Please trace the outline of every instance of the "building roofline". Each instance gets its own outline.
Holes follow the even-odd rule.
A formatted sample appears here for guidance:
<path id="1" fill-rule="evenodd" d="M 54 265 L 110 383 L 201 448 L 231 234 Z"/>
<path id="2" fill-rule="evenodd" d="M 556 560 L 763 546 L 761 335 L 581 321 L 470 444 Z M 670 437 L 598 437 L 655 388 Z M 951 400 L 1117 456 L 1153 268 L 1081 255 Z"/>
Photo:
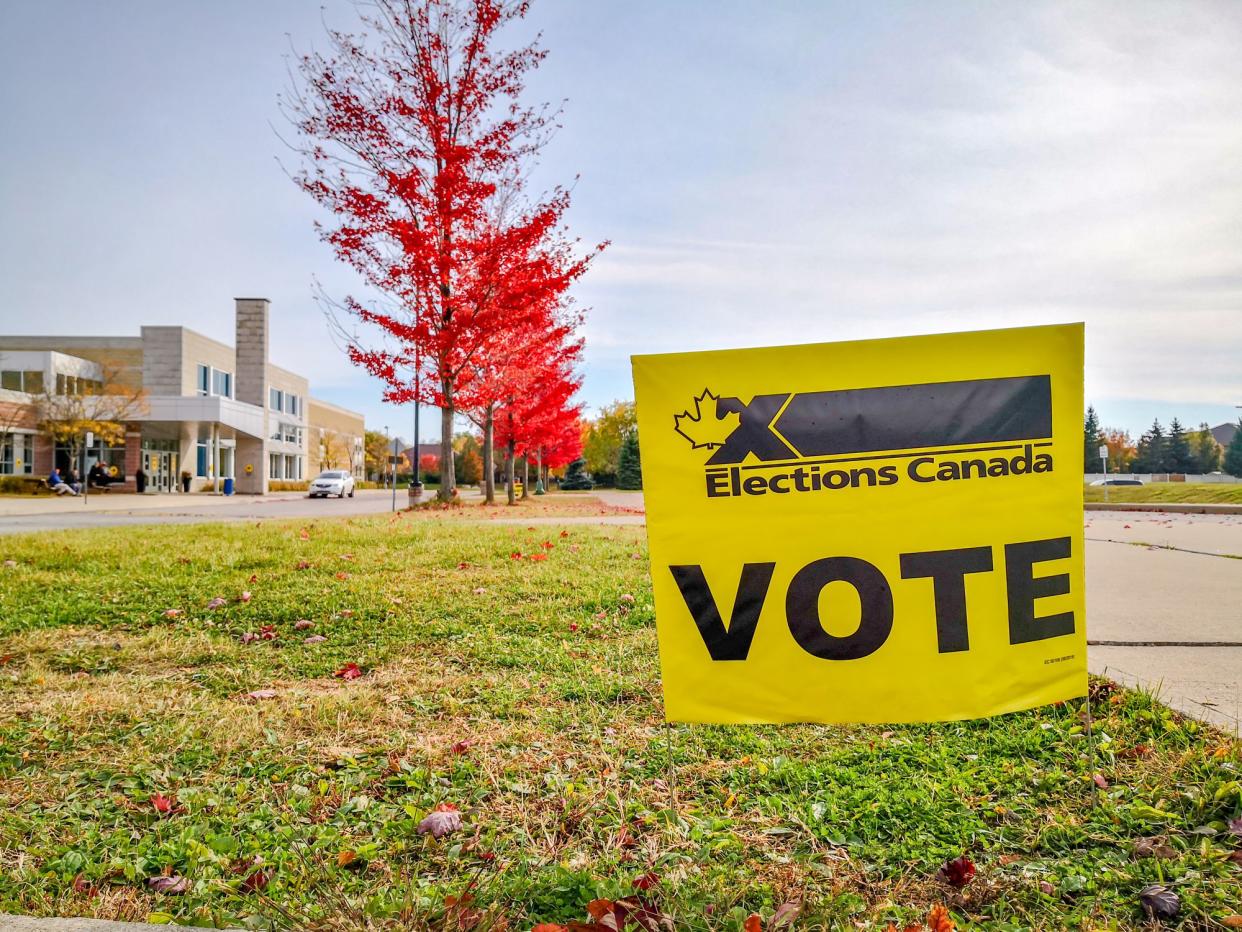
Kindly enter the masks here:
<path id="1" fill-rule="evenodd" d="M 312 396 L 308 399 L 312 405 L 318 405 L 322 407 L 330 409 L 335 412 L 359 418 L 365 422 L 365 417 L 363 413 L 352 410 Z"/>

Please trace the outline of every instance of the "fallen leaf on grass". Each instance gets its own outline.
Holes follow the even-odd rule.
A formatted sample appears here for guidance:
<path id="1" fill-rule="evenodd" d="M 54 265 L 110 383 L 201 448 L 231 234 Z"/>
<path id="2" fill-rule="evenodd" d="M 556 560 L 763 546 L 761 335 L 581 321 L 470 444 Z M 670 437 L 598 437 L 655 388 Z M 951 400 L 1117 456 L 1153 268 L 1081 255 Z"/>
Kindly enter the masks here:
<path id="1" fill-rule="evenodd" d="M 762 932 L 762 919 L 758 914 L 752 913 L 746 919 L 743 926 L 744 932 Z"/>
<path id="2" fill-rule="evenodd" d="M 1178 896 L 1166 887 L 1160 884 L 1152 884 L 1142 889 L 1139 894 L 1140 905 L 1150 918 L 1171 918 L 1177 915 L 1180 909 L 1180 900 Z"/>
<path id="3" fill-rule="evenodd" d="M 160 816 L 179 814 L 185 811 L 183 807 L 177 805 L 175 797 L 167 797 L 158 792 L 151 795 L 150 802 Z"/>
<path id="4" fill-rule="evenodd" d="M 959 889 L 964 887 L 974 878 L 976 871 L 975 865 L 967 855 L 963 854 L 957 858 L 946 861 L 942 866 L 939 873 L 940 878 L 950 885 Z"/>
<path id="5" fill-rule="evenodd" d="M 183 610 L 176 608 L 168 608 L 161 615 L 166 618 L 176 618 L 183 614 Z"/>
<path id="6" fill-rule="evenodd" d="M 357 851 L 351 850 L 343 850 L 338 854 L 337 861 L 338 867 L 350 870 L 362 870 L 366 865 L 366 860 L 358 855 Z"/>
<path id="7" fill-rule="evenodd" d="M 351 574 L 346 572 L 337 572 L 335 575 L 336 580 L 345 581 L 351 579 Z"/>
<path id="8" fill-rule="evenodd" d="M 340 678 L 347 681 L 359 678 L 363 675 L 361 670 L 357 664 L 353 662 L 348 662 L 334 673 L 334 677 Z"/>
<path id="9" fill-rule="evenodd" d="M 270 871 L 260 869 L 255 871 L 240 882 L 239 886 L 239 890 L 246 893 L 255 892 L 264 889 L 268 884 L 271 875 Z"/>
<path id="10" fill-rule="evenodd" d="M 252 598 L 252 594 L 248 591 L 244 591 L 239 595 L 238 601 L 244 604 L 250 602 Z"/>
<path id="11" fill-rule="evenodd" d="M 4 567 L 9 568 L 15 567 L 18 565 L 16 560 L 9 559 L 4 560 Z"/>
<path id="12" fill-rule="evenodd" d="M 275 698 L 278 694 L 275 689 L 266 688 L 252 691 L 247 694 L 247 697 L 254 700 L 262 700 Z"/>
<path id="13" fill-rule="evenodd" d="M 207 603 L 206 610 L 215 610 L 222 607 L 227 604 L 226 600 L 220 597 L 214 597 Z"/>
<path id="14" fill-rule="evenodd" d="M 1221 921 L 1224 926 L 1228 928 L 1242 928 L 1242 915 L 1233 915 L 1223 918 Z"/>
<path id="15" fill-rule="evenodd" d="M 619 597 L 619 601 L 625 603 L 635 603 L 635 598 L 632 594 L 624 593 Z"/>
<path id="16" fill-rule="evenodd" d="M 1040 881 L 1038 886 L 1041 892 L 1050 896 L 1055 894 L 1056 890 L 1055 886 L 1047 881 Z"/>
<path id="17" fill-rule="evenodd" d="M 772 917 L 770 927 L 773 931 L 792 926 L 794 922 L 801 913 L 802 905 L 800 901 L 787 901 L 777 908 Z"/>
<path id="18" fill-rule="evenodd" d="M 633 887 L 638 890 L 645 891 L 659 883 L 659 876 L 653 872 L 648 872 L 633 880 Z"/>
<path id="19" fill-rule="evenodd" d="M 296 565 L 296 570 L 306 570 L 311 568 L 312 566 L 311 562 L 306 560 L 300 560 Z"/>
<path id="20" fill-rule="evenodd" d="M 342 618 L 352 618 L 355 613 L 353 610 L 342 610 L 337 614 Z"/>
<path id="21" fill-rule="evenodd" d="M 478 595 L 486 594 L 487 590 L 485 587 L 478 587 L 473 590 L 473 594 Z"/>
<path id="22" fill-rule="evenodd" d="M 1092 780 L 1096 786 L 1101 789 L 1108 789 L 1110 784 L 1108 780 L 1100 773 L 1093 773 Z"/>
<path id="23" fill-rule="evenodd" d="M 72 883 L 72 890 L 76 893 L 92 897 L 96 896 L 99 892 L 95 885 L 86 880 L 80 872 L 75 877 Z"/>
<path id="24" fill-rule="evenodd" d="M 294 625 L 294 629 L 299 631 L 308 629 L 313 627 L 313 622 L 308 619 L 298 619 Z"/>
<path id="25" fill-rule="evenodd" d="M 1172 859 L 1178 857 L 1175 849 L 1168 845 L 1166 840 L 1162 835 L 1152 837 L 1142 837 L 1135 840 L 1133 847 L 1134 858 L 1147 858 Z"/>
<path id="26" fill-rule="evenodd" d="M 177 875 L 161 876 L 148 878 L 147 885 L 154 891 L 165 894 L 181 894 L 187 891 L 189 884 L 187 878 Z"/>
<path id="27" fill-rule="evenodd" d="M 1228 829 L 1231 834 L 1237 837 L 1242 837 L 1242 817 L 1230 820 L 1227 824 Z"/>
<path id="28" fill-rule="evenodd" d="M 930 910 L 926 919 L 925 923 L 932 932 L 956 932 L 956 925 L 952 920 L 947 908 L 942 905 L 936 905 Z"/>
<path id="29" fill-rule="evenodd" d="M 533 926 L 531 932 L 568 932 L 567 928 L 561 925 L 549 923 L 541 923 Z"/>
<path id="30" fill-rule="evenodd" d="M 536 552 L 529 555 L 529 559 L 532 561 L 547 561 L 547 553 L 540 553 Z"/>
<path id="31" fill-rule="evenodd" d="M 468 740 L 461 740 L 452 745 L 451 749 L 452 753 L 460 755 L 466 753 L 472 745 L 472 742 Z"/>
<path id="32" fill-rule="evenodd" d="M 438 839 L 450 833 L 462 829 L 462 820 L 460 812 L 450 803 L 441 803 L 418 824 L 416 831 L 420 834 L 429 834 Z"/>
<path id="33" fill-rule="evenodd" d="M 304 644 L 310 645 L 325 642 L 327 641 L 327 637 L 322 635 L 313 635 L 304 639 Z"/>

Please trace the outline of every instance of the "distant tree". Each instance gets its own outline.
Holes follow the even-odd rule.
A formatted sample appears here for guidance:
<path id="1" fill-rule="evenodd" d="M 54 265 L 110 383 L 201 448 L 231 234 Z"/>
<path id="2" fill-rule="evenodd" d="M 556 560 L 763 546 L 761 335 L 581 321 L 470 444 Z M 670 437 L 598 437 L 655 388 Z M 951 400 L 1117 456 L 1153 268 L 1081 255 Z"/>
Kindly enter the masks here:
<path id="1" fill-rule="evenodd" d="M 1099 450 L 1104 441 L 1098 416 L 1093 406 L 1088 406 L 1084 421 L 1084 471 L 1088 473 L 1098 472 L 1102 466 Z"/>
<path id="2" fill-rule="evenodd" d="M 56 445 L 67 448 L 73 469 L 81 469 L 80 458 L 88 432 L 94 434 L 96 441 L 111 445 L 124 443 L 125 423 L 145 411 L 145 391 L 124 376 L 124 367 L 107 361 L 99 362 L 100 379 L 90 379 L 81 377 L 57 379 L 56 384 L 46 385 L 37 403 L 40 426 L 53 440 Z"/>
<path id="3" fill-rule="evenodd" d="M 586 460 L 580 457 L 568 464 L 565 475 L 560 484 L 561 490 L 589 490 L 593 488 L 593 483 L 586 473 Z"/>
<path id="4" fill-rule="evenodd" d="M 1137 444 L 1136 456 L 1132 466 L 1132 471 L 1136 473 L 1160 473 L 1167 472 L 1167 443 L 1164 429 L 1156 419 L 1153 424 L 1140 438 Z"/>
<path id="5" fill-rule="evenodd" d="M 1108 472 L 1113 473 L 1123 473 L 1130 472 L 1137 453 L 1136 448 L 1128 432 L 1119 429 L 1102 428 L 1103 443 L 1108 447 Z"/>
<path id="6" fill-rule="evenodd" d="M 351 449 L 348 440 L 338 432 L 330 429 L 322 429 L 319 435 L 319 465 L 321 469 L 339 469 L 352 465 Z"/>
<path id="7" fill-rule="evenodd" d="M 637 430 L 627 432 L 623 440 L 619 458 L 616 481 L 616 488 L 624 490 L 640 490 L 642 486 L 642 478 L 639 442 Z"/>
<path id="8" fill-rule="evenodd" d="M 635 402 L 618 400 L 601 408 L 599 416 L 587 424 L 583 439 L 583 454 L 589 471 L 598 484 L 612 484 L 618 471 L 623 440 L 627 434 L 637 429 Z"/>
<path id="9" fill-rule="evenodd" d="M 425 454 L 419 458 L 419 473 L 423 482 L 438 483 L 440 480 L 440 458 L 434 454 Z"/>
<path id="10" fill-rule="evenodd" d="M 1208 474 L 1220 470 L 1223 453 L 1221 446 L 1215 439 L 1207 423 L 1201 423 L 1197 431 L 1190 435 L 1191 451 L 1196 463 L 1195 471 L 1201 474 Z"/>
<path id="11" fill-rule="evenodd" d="M 458 485 L 477 485 L 482 479 L 482 463 L 480 443 L 473 433 L 463 432 L 455 436 L 454 441 L 455 456 L 454 461 L 456 480 Z"/>
<path id="12" fill-rule="evenodd" d="M 1169 425 L 1169 431 L 1166 441 L 1166 471 L 1173 473 L 1190 473 L 1195 471 L 1197 462 L 1192 452 L 1189 440 L 1185 431 L 1179 420 L 1175 417 Z"/>
<path id="13" fill-rule="evenodd" d="M 388 459 L 392 450 L 392 440 L 380 431 L 366 430 L 364 437 L 364 462 L 367 478 L 372 481 L 378 481 L 382 476 L 386 475 L 389 468 Z"/>
<path id="14" fill-rule="evenodd" d="M 1242 419 L 1240 419 L 1238 426 L 1231 441 L 1224 454 L 1223 465 L 1224 471 L 1235 477 L 1242 477 Z"/>

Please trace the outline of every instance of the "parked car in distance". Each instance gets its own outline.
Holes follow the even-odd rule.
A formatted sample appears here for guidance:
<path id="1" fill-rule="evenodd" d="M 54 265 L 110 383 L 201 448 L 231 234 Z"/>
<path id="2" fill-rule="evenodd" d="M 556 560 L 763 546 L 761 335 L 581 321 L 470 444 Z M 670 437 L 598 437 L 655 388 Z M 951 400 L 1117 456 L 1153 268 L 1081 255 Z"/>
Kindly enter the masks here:
<path id="1" fill-rule="evenodd" d="M 1089 484 L 1092 486 L 1140 486 L 1144 485 L 1143 481 L 1135 477 L 1111 477 L 1094 480 Z"/>
<path id="2" fill-rule="evenodd" d="M 355 489 L 355 480 L 348 472 L 328 470 L 320 473 L 311 483 L 309 487 L 309 497 L 327 497 L 335 494 L 338 498 L 353 497 Z"/>

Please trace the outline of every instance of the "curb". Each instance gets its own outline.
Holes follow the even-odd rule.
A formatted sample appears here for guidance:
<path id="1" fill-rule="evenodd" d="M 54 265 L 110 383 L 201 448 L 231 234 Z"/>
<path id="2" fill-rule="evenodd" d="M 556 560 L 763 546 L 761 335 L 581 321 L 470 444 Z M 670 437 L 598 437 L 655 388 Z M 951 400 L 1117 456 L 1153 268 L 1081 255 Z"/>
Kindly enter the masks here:
<path id="1" fill-rule="evenodd" d="M 0 932 L 149 932 L 153 930 L 185 929 L 190 927 L 165 925 L 155 925 L 84 918 L 39 918 L 4 914 L 0 914 Z"/>
<path id="2" fill-rule="evenodd" d="M 1092 502 L 1083 504 L 1086 511 L 1146 512 L 1188 514 L 1215 514 L 1242 515 L 1242 505 L 1209 503 L 1114 503 Z"/>

